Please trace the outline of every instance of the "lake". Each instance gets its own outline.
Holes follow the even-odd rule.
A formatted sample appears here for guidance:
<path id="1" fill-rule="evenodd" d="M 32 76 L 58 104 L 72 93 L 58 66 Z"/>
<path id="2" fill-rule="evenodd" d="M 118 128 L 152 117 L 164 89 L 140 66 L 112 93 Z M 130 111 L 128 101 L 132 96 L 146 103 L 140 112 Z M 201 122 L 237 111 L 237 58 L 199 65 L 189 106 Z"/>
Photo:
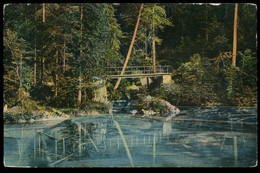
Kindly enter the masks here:
<path id="1" fill-rule="evenodd" d="M 41 121 L 33 123 L 9 124 L 4 124 L 4 164 L 8 167 L 252 167 L 257 165 L 257 108 L 236 108 L 232 107 L 210 108 L 188 107 L 180 107 L 181 113 L 169 120 L 165 118 L 134 116 L 130 114 L 115 114 L 112 116 L 107 114 L 99 115 L 91 115 L 71 118 L 66 120 L 60 119 Z"/>

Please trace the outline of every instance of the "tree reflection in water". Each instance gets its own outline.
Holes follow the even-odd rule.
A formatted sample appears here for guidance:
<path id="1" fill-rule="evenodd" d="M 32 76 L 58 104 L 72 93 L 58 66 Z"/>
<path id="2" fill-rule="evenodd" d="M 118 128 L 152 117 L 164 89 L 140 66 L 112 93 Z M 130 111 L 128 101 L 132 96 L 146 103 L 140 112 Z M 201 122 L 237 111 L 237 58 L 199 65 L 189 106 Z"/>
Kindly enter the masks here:
<path id="1" fill-rule="evenodd" d="M 183 110 L 181 115 L 175 117 L 170 121 L 140 118 L 129 115 L 115 115 L 113 120 L 110 115 L 101 115 L 80 117 L 66 120 L 50 128 L 30 128 L 30 124 L 27 128 L 11 128 L 5 127 L 4 140 L 4 157 L 6 166 L 25 166 L 48 167 L 128 167 L 132 166 L 141 167 L 216 167 L 220 166 L 225 167 L 247 167 L 256 165 L 256 109 L 241 113 L 234 108 L 227 114 L 224 109 L 210 110 L 212 108 L 205 108 L 198 111 L 191 109 Z M 120 126 L 121 136 L 117 126 Z"/>

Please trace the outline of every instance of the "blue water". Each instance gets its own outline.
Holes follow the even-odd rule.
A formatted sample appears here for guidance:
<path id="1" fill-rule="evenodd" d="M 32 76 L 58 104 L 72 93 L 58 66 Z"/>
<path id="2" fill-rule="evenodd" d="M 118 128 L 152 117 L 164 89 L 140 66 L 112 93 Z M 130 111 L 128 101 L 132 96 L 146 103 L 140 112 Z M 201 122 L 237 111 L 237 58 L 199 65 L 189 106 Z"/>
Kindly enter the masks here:
<path id="1" fill-rule="evenodd" d="M 181 108 L 181 113 L 168 121 L 164 118 L 153 117 L 147 118 L 139 116 L 133 116 L 129 114 L 115 114 L 112 119 L 111 115 L 98 115 L 78 117 L 63 121 L 54 125 L 38 124 L 26 124 L 4 125 L 4 156 L 5 166 L 26 167 L 137 167 L 251 167 L 256 166 L 257 160 L 257 112 L 255 108 L 188 108 Z"/>

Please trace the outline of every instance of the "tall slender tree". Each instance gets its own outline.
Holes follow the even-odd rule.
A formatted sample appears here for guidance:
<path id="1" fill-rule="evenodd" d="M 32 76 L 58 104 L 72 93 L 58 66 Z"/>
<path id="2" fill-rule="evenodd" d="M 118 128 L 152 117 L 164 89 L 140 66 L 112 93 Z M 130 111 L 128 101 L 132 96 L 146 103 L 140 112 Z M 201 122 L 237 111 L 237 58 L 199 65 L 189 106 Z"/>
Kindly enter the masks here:
<path id="1" fill-rule="evenodd" d="M 232 64 L 234 66 L 236 66 L 236 62 L 237 46 L 237 26 L 238 10 L 238 5 L 236 2 L 235 6 L 234 19 L 234 27 L 233 42 L 233 49 Z"/>
<path id="2" fill-rule="evenodd" d="M 80 39 L 80 52 L 79 59 L 81 60 L 83 55 L 82 53 L 83 33 L 83 4 L 81 4 L 80 21 L 80 36 L 81 34 Z M 81 104 L 82 90 L 81 86 L 82 80 L 82 73 L 81 66 L 80 64 L 79 75 L 79 79 L 78 94 L 78 102 L 79 106 Z M 80 61 L 79 61 L 80 63 L 82 62 Z"/>

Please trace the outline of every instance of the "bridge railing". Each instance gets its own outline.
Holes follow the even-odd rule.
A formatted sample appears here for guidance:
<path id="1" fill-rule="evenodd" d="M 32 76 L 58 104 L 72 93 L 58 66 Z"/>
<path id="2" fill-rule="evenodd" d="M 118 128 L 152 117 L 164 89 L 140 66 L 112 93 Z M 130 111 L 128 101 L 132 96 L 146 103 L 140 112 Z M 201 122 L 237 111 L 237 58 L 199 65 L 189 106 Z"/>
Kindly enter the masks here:
<path id="1" fill-rule="evenodd" d="M 153 66 L 129 66 L 125 68 L 125 70 L 124 75 L 141 74 L 154 74 L 154 70 Z M 171 73 L 173 72 L 173 70 L 172 66 L 168 65 L 164 65 L 166 66 L 156 66 L 156 73 L 160 74 Z M 121 71 L 122 71 L 123 67 L 106 67 L 107 75 L 120 75 Z"/>

